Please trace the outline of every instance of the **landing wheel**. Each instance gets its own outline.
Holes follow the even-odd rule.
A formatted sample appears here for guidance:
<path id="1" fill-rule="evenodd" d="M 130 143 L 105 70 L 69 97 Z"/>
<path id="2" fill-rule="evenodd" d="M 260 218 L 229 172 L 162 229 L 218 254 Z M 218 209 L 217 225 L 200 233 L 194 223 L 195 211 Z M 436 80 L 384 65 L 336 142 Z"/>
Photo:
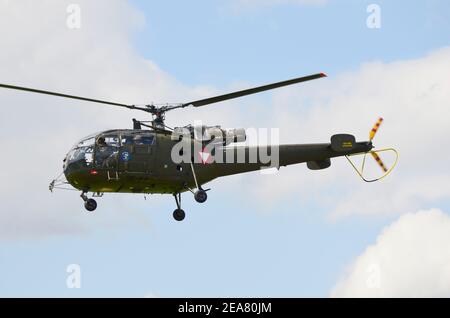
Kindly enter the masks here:
<path id="1" fill-rule="evenodd" d="M 195 200 L 199 203 L 203 203 L 206 202 L 207 198 L 207 194 L 206 191 L 202 190 L 198 190 L 195 194 L 194 196 Z"/>
<path id="2" fill-rule="evenodd" d="M 90 199 L 86 200 L 84 205 L 87 211 L 91 212 L 95 210 L 96 210 L 97 206 L 97 202 L 93 199 Z"/>
<path id="3" fill-rule="evenodd" d="M 183 221 L 185 218 L 185 214 L 184 210 L 180 209 L 176 209 L 173 213 L 173 216 L 176 221 Z"/>

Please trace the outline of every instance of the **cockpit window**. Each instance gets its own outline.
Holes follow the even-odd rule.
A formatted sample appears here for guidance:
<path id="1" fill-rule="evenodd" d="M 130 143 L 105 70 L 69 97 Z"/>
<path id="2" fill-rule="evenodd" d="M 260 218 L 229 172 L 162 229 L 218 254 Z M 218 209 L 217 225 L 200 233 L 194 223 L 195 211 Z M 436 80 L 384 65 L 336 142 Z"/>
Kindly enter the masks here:
<path id="1" fill-rule="evenodd" d="M 119 147 L 119 139 L 117 135 L 108 136 L 108 135 L 106 136 L 100 136 L 97 140 L 97 145 L 100 146 L 106 146 L 115 147 Z"/>
<path id="2" fill-rule="evenodd" d="M 79 142 L 75 147 L 76 148 L 84 147 L 89 146 L 90 146 L 94 145 L 95 139 L 95 137 L 89 137 Z"/>
<path id="3" fill-rule="evenodd" d="M 92 166 L 106 168 L 117 168 L 119 154 L 121 146 L 132 146 L 132 148 L 127 150 L 136 153 L 149 153 L 156 140 L 154 133 L 143 131 L 128 131 L 120 133 L 109 132 L 92 135 L 83 139 L 72 148 L 65 159 L 64 169 L 69 165 L 88 168 Z"/>
<path id="4" fill-rule="evenodd" d="M 130 133 L 122 136 L 122 145 L 153 145 L 155 141 L 154 135 L 153 134 L 145 133 Z"/>
<path id="5" fill-rule="evenodd" d="M 76 144 L 69 152 L 66 158 L 65 163 L 65 167 L 70 164 L 76 164 L 85 167 L 92 165 L 93 161 L 94 145 L 95 141 L 95 137 L 87 137 Z"/>

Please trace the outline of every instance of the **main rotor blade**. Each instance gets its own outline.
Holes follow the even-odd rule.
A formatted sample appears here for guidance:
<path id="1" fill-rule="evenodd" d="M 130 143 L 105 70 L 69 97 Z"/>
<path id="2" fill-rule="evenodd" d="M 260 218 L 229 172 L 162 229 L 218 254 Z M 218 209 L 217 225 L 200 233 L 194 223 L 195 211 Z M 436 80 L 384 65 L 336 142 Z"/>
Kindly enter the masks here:
<path id="1" fill-rule="evenodd" d="M 63 94 L 55 92 L 48 91 L 35 89 L 31 88 L 17 86 L 2 84 L 0 84 L 0 87 L 9 89 L 25 91 L 29 92 L 42 94 L 56 96 L 60 97 L 73 99 L 85 101 L 98 103 L 110 105 L 114 106 L 125 107 L 131 109 L 137 109 L 146 111 L 146 109 L 144 108 L 137 107 L 133 105 L 128 105 L 120 103 L 113 102 L 95 99 L 83 97 L 72 95 Z"/>
<path id="2" fill-rule="evenodd" d="M 327 76 L 323 73 L 319 73 L 317 74 L 307 76 L 279 82 L 257 87 L 235 92 L 204 99 L 182 104 L 181 107 L 186 107 L 191 105 L 195 107 L 198 107 L 220 102 L 253 94 L 286 86 L 302 82 L 318 79 Z"/>

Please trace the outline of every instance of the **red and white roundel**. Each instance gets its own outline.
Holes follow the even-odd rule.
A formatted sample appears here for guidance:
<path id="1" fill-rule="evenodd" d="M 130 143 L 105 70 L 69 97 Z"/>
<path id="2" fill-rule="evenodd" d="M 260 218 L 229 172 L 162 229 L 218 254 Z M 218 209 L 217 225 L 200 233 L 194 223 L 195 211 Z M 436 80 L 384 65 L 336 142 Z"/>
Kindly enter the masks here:
<path id="1" fill-rule="evenodd" d="M 199 157 L 201 162 L 204 164 L 209 164 L 213 162 L 213 156 L 204 148 L 199 152 L 198 153 Z"/>

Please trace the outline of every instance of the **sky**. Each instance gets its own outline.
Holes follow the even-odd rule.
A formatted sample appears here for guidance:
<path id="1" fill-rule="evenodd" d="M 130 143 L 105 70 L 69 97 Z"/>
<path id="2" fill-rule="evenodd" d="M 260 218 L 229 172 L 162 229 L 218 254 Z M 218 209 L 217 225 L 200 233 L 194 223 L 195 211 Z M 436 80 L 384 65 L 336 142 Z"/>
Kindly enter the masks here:
<path id="1" fill-rule="evenodd" d="M 449 150 L 445 147 L 450 129 L 450 77 L 450 5 L 448 1 L 252 0 L 183 1 L 65 0 L 0 0 L 0 82 L 129 103 L 184 102 L 234 90 L 324 71 L 328 78 L 190 111 L 183 110 L 168 114 L 167 125 L 182 126 L 201 119 L 206 124 L 248 128 L 279 128 L 281 143 L 328 142 L 332 134 L 346 132 L 364 141 L 379 115 L 386 118 L 374 141 L 377 147 L 394 146 L 401 152 L 398 166 L 385 180 L 370 185 L 362 182 L 343 158 L 333 159 L 330 169 L 310 172 L 304 164 L 282 168 L 277 174 L 263 175 L 258 172 L 218 179 L 209 184 L 208 202 L 199 206 L 188 193 L 183 195 L 183 207 L 188 217 L 178 224 L 171 217 L 176 204 L 171 196 L 110 194 L 98 199 L 99 207 L 92 215 L 85 212 L 77 191 L 48 192 L 48 183 L 62 170 L 62 159 L 76 141 L 92 133 L 112 128 L 131 128 L 131 118 L 145 116 L 105 106 L 0 90 L 0 141 L 3 149 L 0 191 L 3 205 L 0 211 L 0 297 L 384 297 L 450 297 L 450 189 Z M 374 3 L 380 11 L 380 28 L 369 28 L 367 21 Z M 70 28 L 71 3 L 80 7 L 80 27 Z M 70 269 L 76 268 L 76 288 L 70 284 L 75 275 Z M 392 158 L 384 157 L 386 163 L 392 164 Z"/>

